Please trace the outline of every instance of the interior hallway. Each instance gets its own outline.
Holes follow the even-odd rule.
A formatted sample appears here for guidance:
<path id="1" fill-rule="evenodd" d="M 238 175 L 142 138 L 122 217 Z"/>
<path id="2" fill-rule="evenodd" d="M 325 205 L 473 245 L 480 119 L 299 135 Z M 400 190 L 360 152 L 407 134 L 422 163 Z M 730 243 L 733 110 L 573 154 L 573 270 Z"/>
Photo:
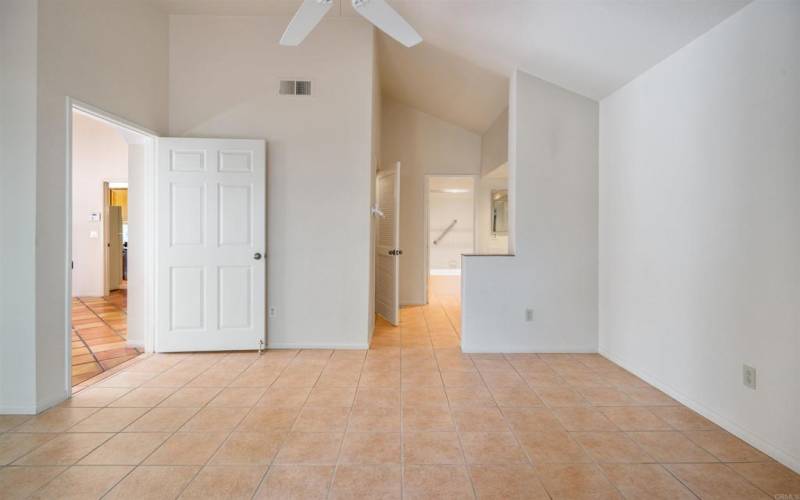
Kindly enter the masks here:
<path id="1" fill-rule="evenodd" d="M 141 350 L 127 346 L 127 289 L 123 288 L 112 291 L 109 297 L 88 298 L 90 297 L 72 298 L 72 385 L 75 386 L 107 370 L 141 354 Z"/>
<path id="2" fill-rule="evenodd" d="M 395 327 L 381 317 L 376 317 L 376 323 L 371 346 L 380 347 L 422 347 L 447 348 L 460 346 L 460 276 L 429 276 L 429 304 L 422 306 L 408 306 L 400 309 L 400 325 Z"/>

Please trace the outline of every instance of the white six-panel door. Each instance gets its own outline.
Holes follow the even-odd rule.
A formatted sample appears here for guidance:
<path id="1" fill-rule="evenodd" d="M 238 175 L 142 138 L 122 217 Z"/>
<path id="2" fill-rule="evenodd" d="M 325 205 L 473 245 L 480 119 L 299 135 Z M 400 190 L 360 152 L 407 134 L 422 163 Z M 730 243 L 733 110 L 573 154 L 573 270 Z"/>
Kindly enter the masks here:
<path id="1" fill-rule="evenodd" d="M 377 225 L 375 290 L 376 294 L 375 308 L 378 314 L 391 323 L 395 325 L 399 324 L 399 256 L 401 252 L 399 247 L 400 183 L 400 163 L 398 162 L 393 168 L 378 171 L 376 204 L 381 214 Z"/>
<path id="2" fill-rule="evenodd" d="M 155 347 L 157 352 L 257 349 L 261 340 L 265 341 L 266 261 L 266 170 L 264 141 L 214 139 L 158 138 L 156 229 L 157 230 L 156 323 Z"/>

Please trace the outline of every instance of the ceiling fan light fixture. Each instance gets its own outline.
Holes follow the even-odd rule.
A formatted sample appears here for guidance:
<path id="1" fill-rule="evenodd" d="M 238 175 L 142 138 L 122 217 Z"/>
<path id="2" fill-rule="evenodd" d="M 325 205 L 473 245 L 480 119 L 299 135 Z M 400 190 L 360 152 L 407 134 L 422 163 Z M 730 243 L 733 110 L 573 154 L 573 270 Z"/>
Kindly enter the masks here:
<path id="1" fill-rule="evenodd" d="M 406 20 L 401 16 L 384 0 L 351 0 L 354 10 L 376 27 L 391 37 L 407 47 L 411 47 L 421 42 L 422 38 Z M 298 46 L 322 20 L 333 4 L 333 0 L 304 0 L 295 14 L 281 37 L 280 44 L 284 46 Z"/>
<path id="2" fill-rule="evenodd" d="M 300 44 L 317 25 L 321 21 L 332 5 L 333 0 L 304 0 L 287 27 L 280 40 L 280 45 L 287 46 L 296 46 Z"/>
<path id="3" fill-rule="evenodd" d="M 422 38 L 411 25 L 384 0 L 352 0 L 353 9 L 376 27 L 405 46 L 410 48 L 422 42 Z"/>

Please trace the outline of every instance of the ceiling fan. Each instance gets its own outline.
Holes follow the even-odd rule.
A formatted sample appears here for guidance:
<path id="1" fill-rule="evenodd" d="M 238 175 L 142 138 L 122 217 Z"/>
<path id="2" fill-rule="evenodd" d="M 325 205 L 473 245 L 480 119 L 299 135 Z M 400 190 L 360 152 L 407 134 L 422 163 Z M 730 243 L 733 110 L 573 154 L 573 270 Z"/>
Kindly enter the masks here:
<path id="1" fill-rule="evenodd" d="M 411 47 L 421 42 L 422 38 L 407 21 L 400 16 L 385 0 L 352 0 L 353 9 L 382 31 L 407 47 Z M 281 46 L 298 46 L 322 19 L 332 5 L 333 0 L 303 0 L 302 4 L 290 22 L 280 41 Z"/>

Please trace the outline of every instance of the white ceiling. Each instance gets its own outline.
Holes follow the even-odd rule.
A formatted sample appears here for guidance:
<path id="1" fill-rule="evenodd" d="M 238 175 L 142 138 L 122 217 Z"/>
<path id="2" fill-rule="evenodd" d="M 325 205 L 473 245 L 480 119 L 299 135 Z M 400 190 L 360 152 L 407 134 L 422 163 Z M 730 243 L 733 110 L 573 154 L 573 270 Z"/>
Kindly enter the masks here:
<path id="1" fill-rule="evenodd" d="M 471 130 L 484 132 L 507 103 L 507 77 L 517 68 L 592 99 L 601 99 L 696 38 L 747 4 L 749 0 L 391 0 L 391 4 L 416 28 L 425 41 L 415 48 L 405 49 L 382 37 L 379 46 L 384 91 L 397 99 Z M 302 0 L 146 0 L 173 14 L 252 15 L 292 15 Z M 335 0 L 329 16 L 357 16 L 348 0 Z"/>
<path id="2" fill-rule="evenodd" d="M 455 192 L 448 193 L 443 190 L 456 190 L 469 192 L 473 191 L 475 180 L 472 176 L 432 176 L 428 178 L 429 184 L 429 190 L 439 192 L 444 192 L 447 194 L 467 194 L 463 192 Z"/>
<path id="3" fill-rule="evenodd" d="M 503 179 L 508 179 L 508 163 L 504 163 L 493 170 L 483 176 L 484 178 Z"/>

